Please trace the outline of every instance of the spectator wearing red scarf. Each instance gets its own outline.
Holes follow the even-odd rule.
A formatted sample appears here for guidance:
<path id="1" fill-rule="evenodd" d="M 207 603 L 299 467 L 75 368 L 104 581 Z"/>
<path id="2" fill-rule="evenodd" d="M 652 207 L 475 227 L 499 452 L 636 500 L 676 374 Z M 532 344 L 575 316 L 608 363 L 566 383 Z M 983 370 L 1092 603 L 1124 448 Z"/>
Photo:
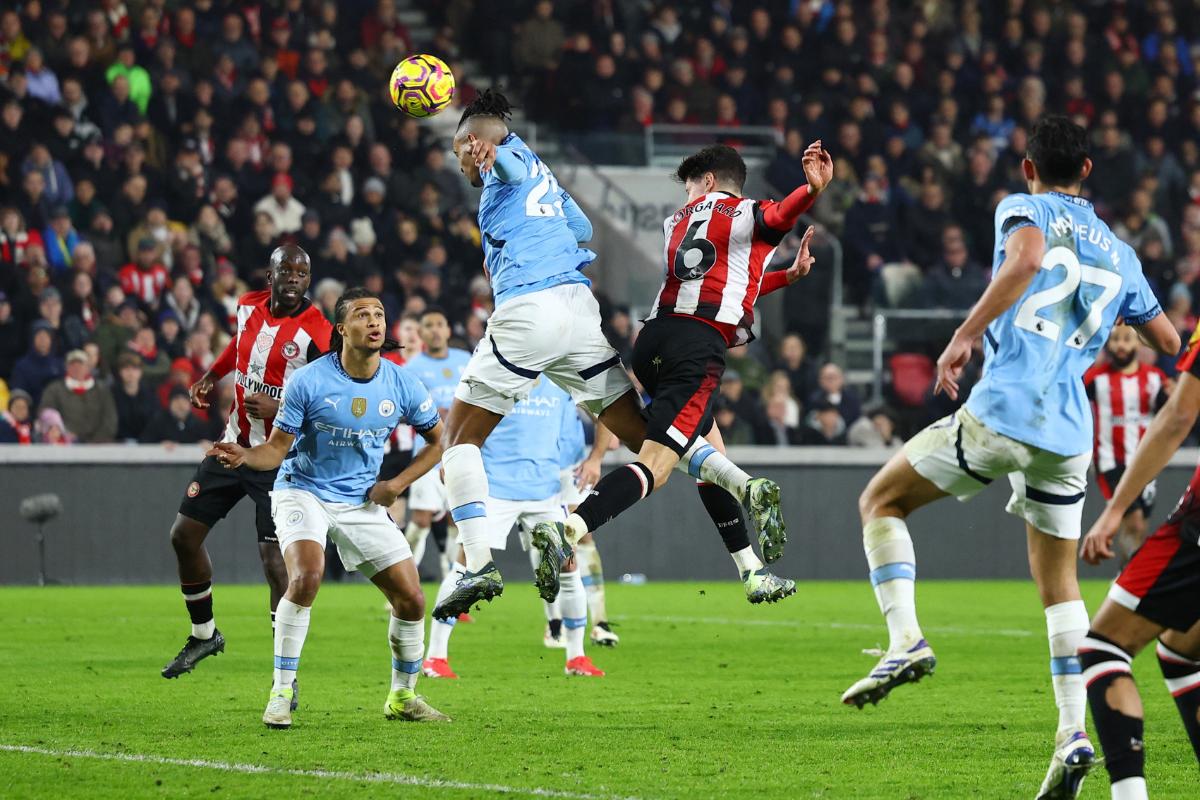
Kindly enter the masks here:
<path id="1" fill-rule="evenodd" d="M 32 443 L 32 432 L 31 413 L 33 401 L 29 393 L 19 389 L 14 389 L 10 395 L 7 409 L 0 413 L 0 444 L 18 444 L 27 445 Z"/>

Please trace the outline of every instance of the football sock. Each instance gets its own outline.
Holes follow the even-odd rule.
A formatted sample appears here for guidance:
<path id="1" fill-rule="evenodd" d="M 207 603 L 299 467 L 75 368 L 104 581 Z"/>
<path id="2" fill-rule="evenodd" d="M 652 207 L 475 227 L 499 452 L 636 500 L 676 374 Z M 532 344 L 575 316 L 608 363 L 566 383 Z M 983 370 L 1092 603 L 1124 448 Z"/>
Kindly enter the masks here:
<path id="1" fill-rule="evenodd" d="M 915 607 L 915 551 L 904 520 L 892 517 L 884 517 L 867 522 L 863 530 L 864 547 L 870 571 L 870 577 L 880 609 L 886 618 L 889 634 L 889 651 L 907 649 L 923 638 L 917 619 Z"/>
<path id="2" fill-rule="evenodd" d="M 1144 781 L 1124 782 L 1128 779 L 1144 778 L 1144 720 L 1140 717 L 1131 717 L 1110 705 L 1110 695 L 1120 695 L 1112 684 L 1122 678 L 1132 680 L 1130 655 L 1106 637 L 1089 630 L 1079 646 L 1078 655 L 1083 670 L 1082 674 L 1093 719 L 1103 751 L 1105 765 L 1110 777 L 1113 798 L 1128 798 L 1145 797 Z M 1139 784 L 1142 793 L 1137 795 Z"/>
<path id="3" fill-rule="evenodd" d="M 1170 649 L 1160 641 L 1157 645 L 1157 655 L 1160 667 L 1168 689 L 1174 698 L 1197 759 L 1200 760 L 1200 660 L 1191 659 Z"/>
<path id="4" fill-rule="evenodd" d="M 465 551 L 467 570 L 474 573 L 483 569 L 492 559 L 488 541 L 488 532 L 486 503 L 488 495 L 488 483 L 480 451 L 476 445 L 465 444 L 451 447 L 444 452 L 442 464 L 444 469 L 448 503 L 451 509 L 451 515 L 459 530 L 460 541 Z"/>
<path id="5" fill-rule="evenodd" d="M 605 591 L 601 559 L 594 542 L 576 544 L 575 553 L 582 581 L 586 591 L 589 613 L 594 622 L 603 622 L 607 620 Z"/>
<path id="6" fill-rule="evenodd" d="M 181 588 L 192 625 L 192 636 L 197 639 L 206 640 L 212 638 L 215 630 L 211 580 L 200 583 L 188 584 L 181 583 Z"/>
<path id="7" fill-rule="evenodd" d="M 584 636 L 587 623 L 587 601 L 581 578 L 580 571 L 577 569 L 561 575 L 561 586 L 558 600 L 562 610 L 562 620 L 566 642 L 566 657 L 568 661 L 584 654 Z"/>
<path id="8" fill-rule="evenodd" d="M 447 658 L 448 644 L 453 628 L 457 621 L 456 616 L 442 620 L 434 618 L 431 623 L 429 647 L 426 656 L 430 658 Z M 435 605 L 441 604 L 454 590 L 458 579 L 465 574 L 465 566 L 455 563 L 443 579 L 436 596 Z"/>
<path id="9" fill-rule="evenodd" d="M 697 480 L 697 491 L 706 510 L 734 561 L 740 577 L 748 571 L 752 572 L 761 569 L 763 565 L 751 547 L 748 531 L 743 518 L 741 504 L 728 492 L 717 485 Z"/>
<path id="10" fill-rule="evenodd" d="M 444 527 L 446 528 L 446 535 L 441 553 L 439 559 L 440 573 L 443 577 L 453 566 L 458 549 L 458 536 L 456 528 L 446 523 Z M 435 532 L 435 541 L 437 540 L 436 533 L 437 524 L 436 521 L 433 529 Z"/>
<path id="11" fill-rule="evenodd" d="M 391 686 L 392 690 L 403 689 L 411 689 L 415 687 L 422 663 L 422 653 L 424 649 L 424 620 L 404 620 L 390 615 L 388 635 L 392 656 L 392 673 Z"/>
<path id="12" fill-rule="evenodd" d="M 577 508 L 567 521 L 568 544 L 574 546 L 583 535 L 598 528 L 653 492 L 655 479 L 649 468 L 639 462 L 632 462 L 605 475 L 597 483 L 592 492 Z"/>
<path id="13" fill-rule="evenodd" d="M 699 480 L 717 485 L 732 495 L 740 503 L 745 497 L 750 476 L 702 438 L 698 438 L 694 444 L 684 454 L 675 467 L 678 471 L 684 472 Z"/>
<path id="14" fill-rule="evenodd" d="M 271 621 L 271 626 L 273 637 L 276 629 L 276 612 L 272 611 L 270 615 Z"/>
<path id="15" fill-rule="evenodd" d="M 412 553 L 414 565 L 420 566 L 425 550 L 427 538 L 430 532 L 430 528 L 418 525 L 415 521 L 410 521 L 405 530 L 404 535 Z"/>
<path id="16" fill-rule="evenodd" d="M 548 631 L 551 637 L 557 639 L 561 636 L 563 623 L 561 616 L 556 616 L 552 617 L 548 617 Z"/>
<path id="17" fill-rule="evenodd" d="M 1051 659 L 1050 669 L 1055 697 L 1059 712 L 1058 731 L 1061 739 L 1066 733 L 1085 729 L 1087 696 L 1083 685 L 1082 668 L 1076 652 L 1088 629 L 1089 620 L 1083 600 L 1059 603 L 1046 608 L 1045 612 Z"/>
<path id="18" fill-rule="evenodd" d="M 284 598 L 279 601 L 276 613 L 277 617 L 274 651 L 275 655 L 274 690 L 290 689 L 295 678 L 304 642 L 309 626 L 311 608 L 300 606 Z"/>
<path id="19" fill-rule="evenodd" d="M 1144 777 L 1131 777 L 1112 783 L 1111 788 L 1111 800 L 1148 800 L 1147 785 Z"/>

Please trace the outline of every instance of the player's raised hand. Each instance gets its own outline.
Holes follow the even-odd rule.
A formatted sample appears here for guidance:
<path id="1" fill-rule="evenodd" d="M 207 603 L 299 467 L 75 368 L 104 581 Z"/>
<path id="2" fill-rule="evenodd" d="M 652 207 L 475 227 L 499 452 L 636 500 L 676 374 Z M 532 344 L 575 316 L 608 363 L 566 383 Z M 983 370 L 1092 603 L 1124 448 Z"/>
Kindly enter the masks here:
<path id="1" fill-rule="evenodd" d="M 468 151 L 482 174 L 488 172 L 495 163 L 496 155 L 496 144 L 478 138 L 473 134 L 468 134 Z"/>
<path id="2" fill-rule="evenodd" d="M 585 490 L 595 486 L 599 480 L 601 473 L 601 460 L 588 458 L 583 461 L 576 470 L 574 476 L 576 485 L 581 490 Z"/>
<path id="3" fill-rule="evenodd" d="M 793 284 L 801 278 L 809 274 L 812 266 L 815 262 L 815 258 L 810 255 L 809 247 L 814 231 L 814 227 L 809 226 L 802 237 L 799 249 L 793 263 L 786 271 L 786 278 L 789 285 Z"/>
<path id="4" fill-rule="evenodd" d="M 205 408 L 209 406 L 207 396 L 214 386 L 214 381 L 208 373 L 206 373 L 190 386 L 189 391 L 189 397 L 193 406 L 197 408 Z"/>
<path id="5" fill-rule="evenodd" d="M 944 392 L 953 400 L 957 400 L 959 395 L 959 388 L 958 381 L 963 370 L 971 357 L 973 347 L 971 340 L 956 333 L 937 361 L 937 379 L 934 390 L 935 394 Z"/>
<path id="6" fill-rule="evenodd" d="M 824 190 L 833 179 L 834 167 L 831 155 L 823 147 L 821 140 L 817 140 L 807 147 L 802 156 L 802 167 L 805 173 L 811 193 L 816 194 Z"/>
<path id="7" fill-rule="evenodd" d="M 377 481 L 368 492 L 368 499 L 375 504 L 385 508 L 389 508 L 404 489 L 397 491 L 389 481 Z"/>
<path id="8" fill-rule="evenodd" d="M 245 396 L 244 403 L 248 413 L 251 417 L 259 419 L 269 419 L 274 417 L 278 411 L 279 405 L 279 401 L 264 393 L 256 392 Z"/>
<path id="9" fill-rule="evenodd" d="M 205 455 L 216 458 L 224 467 L 231 469 L 237 468 L 243 464 L 245 460 L 245 449 L 236 443 L 228 442 L 216 443 Z"/>
<path id="10" fill-rule="evenodd" d="M 1112 558 L 1114 554 L 1111 546 L 1112 542 L 1119 530 L 1123 515 L 1110 506 L 1101 515 L 1092 526 L 1083 540 L 1081 547 L 1080 555 L 1087 564 L 1098 565 L 1102 560 Z"/>

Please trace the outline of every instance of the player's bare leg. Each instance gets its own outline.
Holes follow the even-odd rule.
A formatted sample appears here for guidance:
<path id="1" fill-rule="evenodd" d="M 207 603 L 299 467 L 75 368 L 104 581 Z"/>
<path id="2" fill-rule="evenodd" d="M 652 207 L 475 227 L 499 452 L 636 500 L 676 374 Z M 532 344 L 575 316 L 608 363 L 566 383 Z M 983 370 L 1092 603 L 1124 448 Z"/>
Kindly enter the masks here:
<path id="1" fill-rule="evenodd" d="M 889 646 L 868 676 L 855 683 L 842 696 L 843 703 L 861 708 L 867 703 L 878 703 L 896 686 L 917 681 L 933 672 L 937 659 L 924 638 L 917 620 L 915 605 L 915 553 L 906 522 L 907 517 L 917 509 L 947 495 L 913 468 L 903 452 L 897 452 L 872 479 L 859 498 L 859 509 L 870 576 L 880 608 L 885 617 L 889 633 Z"/>
<path id="2" fill-rule="evenodd" d="M 469 611 L 476 602 L 499 596 L 503 590 L 503 581 L 492 560 L 488 539 L 486 508 L 488 485 L 480 448 L 490 433 L 502 419 L 502 415 L 456 398 L 446 419 L 445 448 L 442 459 L 448 502 L 466 558 L 466 570 L 452 594 L 434 607 L 434 619 L 447 619 Z"/>
<path id="3" fill-rule="evenodd" d="M 1076 652 L 1088 630 L 1088 616 L 1080 594 L 1077 578 L 1077 541 L 1048 535 L 1027 523 L 1027 546 L 1030 569 L 1045 610 L 1050 651 L 1051 675 L 1059 715 L 1054 754 L 1038 798 L 1074 798 L 1078 793 L 1083 780 L 1095 762 L 1095 751 L 1085 731 L 1087 698 L 1083 683 L 1082 669 Z"/>
<path id="4" fill-rule="evenodd" d="M 170 533 L 171 543 L 176 555 L 181 587 L 191 621 L 191 633 L 180 652 L 160 671 L 164 678 L 174 678 L 193 670 L 200 660 L 224 651 L 225 639 L 216 627 L 213 612 L 211 560 L 204 545 L 210 526 L 178 513 Z"/>
<path id="5" fill-rule="evenodd" d="M 291 726 L 292 718 L 293 687 L 305 638 L 308 631 L 311 609 L 320 587 L 325 567 L 325 556 L 323 546 L 315 541 L 302 539 L 289 544 L 283 554 L 288 577 L 288 586 L 277 607 L 274 649 L 275 658 L 274 679 L 263 721 L 268 727 L 285 729 Z"/>
<path id="6" fill-rule="evenodd" d="M 424 623 L 425 601 L 414 559 L 409 558 L 385 568 L 370 579 L 383 593 L 391 606 L 388 634 L 392 660 L 391 688 L 384 706 L 384 714 L 387 719 L 414 721 L 449 721 L 448 717 L 430 706 L 423 698 L 415 693 L 415 687 L 421 668 L 424 645 Z"/>
<path id="7" fill-rule="evenodd" d="M 1200 762 L 1200 622 L 1186 632 L 1170 630 L 1107 598 L 1097 613 L 1079 651 L 1087 687 L 1087 695 L 1111 784 L 1113 797 L 1140 800 L 1148 796 L 1144 772 L 1144 715 L 1141 698 L 1131 671 L 1131 662 L 1144 647 L 1158 638 L 1157 655 L 1161 671 L 1173 696 L 1197 758 Z"/>

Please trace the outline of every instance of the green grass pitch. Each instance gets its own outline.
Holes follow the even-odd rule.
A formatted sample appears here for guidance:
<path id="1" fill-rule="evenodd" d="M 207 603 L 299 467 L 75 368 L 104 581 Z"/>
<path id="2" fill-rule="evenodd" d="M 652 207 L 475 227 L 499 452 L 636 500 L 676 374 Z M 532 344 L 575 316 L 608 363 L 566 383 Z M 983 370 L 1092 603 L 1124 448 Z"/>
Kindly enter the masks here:
<path id="1" fill-rule="evenodd" d="M 623 641 L 617 649 L 589 651 L 609 676 L 596 680 L 563 677 L 562 652 L 543 649 L 541 609 L 531 585 L 517 584 L 455 632 L 450 653 L 460 681 L 421 680 L 419 690 L 455 721 L 442 726 L 389 723 L 381 715 L 389 672 L 385 611 L 378 591 L 365 584 L 327 585 L 317 600 L 300 673 L 303 701 L 291 731 L 268 731 L 261 723 L 272 664 L 265 587 L 216 585 L 216 620 L 228 639 L 227 651 L 176 681 L 158 676 L 187 633 L 186 615 L 176 587 L 0 589 L 0 798 L 362 797 L 453 798 L 516 796 L 679 798 L 1033 798 L 1047 766 L 1055 718 L 1042 613 L 1032 584 L 1016 582 L 920 582 L 917 594 L 925 630 L 941 659 L 935 677 L 860 712 L 839 705 L 839 694 L 874 663 L 859 651 L 880 644 L 885 634 L 867 582 L 802 584 L 798 595 L 775 607 L 751 607 L 733 582 L 609 586 L 608 603 Z M 1149 649 L 1134 665 L 1147 705 L 1148 780 L 1155 798 L 1197 797 L 1196 763 Z M 1108 798 L 1107 777 L 1099 768 L 1084 787 L 1083 798 Z M 1084 587 L 1089 608 L 1095 611 L 1106 587 L 1096 582 Z"/>

